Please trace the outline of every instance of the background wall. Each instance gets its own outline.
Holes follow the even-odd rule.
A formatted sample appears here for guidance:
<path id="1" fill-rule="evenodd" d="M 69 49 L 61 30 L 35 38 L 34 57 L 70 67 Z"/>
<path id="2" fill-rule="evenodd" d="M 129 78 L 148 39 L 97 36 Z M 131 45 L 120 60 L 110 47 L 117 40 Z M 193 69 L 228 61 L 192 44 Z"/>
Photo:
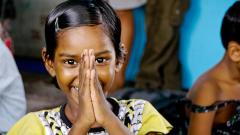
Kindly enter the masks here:
<path id="1" fill-rule="evenodd" d="M 181 35 L 180 52 L 180 57 L 183 69 L 182 68 L 183 78 L 183 82 L 182 84 L 184 88 L 190 88 L 194 82 L 200 75 L 211 67 L 219 61 L 223 57 L 224 51 L 221 41 L 220 36 L 220 30 L 222 19 L 226 11 L 236 0 L 191 0 L 191 6 L 186 15 L 184 22 L 182 26 L 181 31 L 182 37 Z"/>
<path id="2" fill-rule="evenodd" d="M 40 58 L 40 52 L 41 48 L 45 45 L 44 40 L 44 28 L 45 20 L 47 16 L 51 9 L 64 0 L 15 0 L 16 9 L 17 13 L 17 17 L 13 25 L 13 30 L 12 35 L 14 40 L 15 48 L 15 52 L 17 56 L 25 57 Z"/>

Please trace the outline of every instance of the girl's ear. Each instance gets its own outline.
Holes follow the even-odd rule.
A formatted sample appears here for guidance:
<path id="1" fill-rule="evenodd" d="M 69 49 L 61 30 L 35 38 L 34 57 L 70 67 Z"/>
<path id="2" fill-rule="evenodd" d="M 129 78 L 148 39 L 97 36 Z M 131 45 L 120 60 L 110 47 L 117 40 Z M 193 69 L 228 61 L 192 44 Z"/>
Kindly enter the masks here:
<path id="1" fill-rule="evenodd" d="M 115 71 L 118 72 L 120 71 L 123 65 L 124 61 L 125 60 L 119 60 L 122 58 L 117 58 L 116 67 L 115 66 Z"/>
<path id="2" fill-rule="evenodd" d="M 115 71 L 118 72 L 120 71 L 126 59 L 127 53 L 127 51 L 124 45 L 125 44 L 120 44 L 120 56 L 118 56 L 116 62 L 116 66 Z"/>
<path id="3" fill-rule="evenodd" d="M 55 77 L 56 73 L 55 74 L 55 69 L 53 64 L 53 60 L 50 59 L 48 54 L 46 52 L 46 48 L 44 47 L 41 52 L 43 62 L 44 62 L 45 67 L 49 74 L 53 77 Z"/>
<path id="4" fill-rule="evenodd" d="M 238 43 L 234 41 L 230 41 L 228 46 L 228 50 L 227 51 L 230 59 L 234 62 L 240 62 L 240 44 L 238 44 Z"/>

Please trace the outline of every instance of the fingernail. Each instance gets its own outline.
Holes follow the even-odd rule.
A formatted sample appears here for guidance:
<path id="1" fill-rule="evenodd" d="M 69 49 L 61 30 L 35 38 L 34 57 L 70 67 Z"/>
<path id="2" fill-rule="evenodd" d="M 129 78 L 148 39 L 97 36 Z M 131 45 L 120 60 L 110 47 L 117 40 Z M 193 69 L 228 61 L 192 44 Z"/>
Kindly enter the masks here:
<path id="1" fill-rule="evenodd" d="M 91 55 L 95 54 L 94 53 L 94 50 L 92 48 L 91 50 Z"/>
<path id="2" fill-rule="evenodd" d="M 91 56 L 92 60 L 96 61 L 95 60 L 95 56 L 93 55 Z"/>
<path id="3" fill-rule="evenodd" d="M 81 59 L 84 55 L 84 52 L 81 53 Z"/>
<path id="4" fill-rule="evenodd" d="M 86 53 L 86 49 L 83 50 L 83 54 L 85 57 Z"/>
<path id="5" fill-rule="evenodd" d="M 92 76 L 93 75 L 95 75 L 95 70 L 93 68 L 91 71 Z"/>
<path id="6" fill-rule="evenodd" d="M 89 55 L 88 50 L 87 48 L 86 51 L 86 56 Z"/>

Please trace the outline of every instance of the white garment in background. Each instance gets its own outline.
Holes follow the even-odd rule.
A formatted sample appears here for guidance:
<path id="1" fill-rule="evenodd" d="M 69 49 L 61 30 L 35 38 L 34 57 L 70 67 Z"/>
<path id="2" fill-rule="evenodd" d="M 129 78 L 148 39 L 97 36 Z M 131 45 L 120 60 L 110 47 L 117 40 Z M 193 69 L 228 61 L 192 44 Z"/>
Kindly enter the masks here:
<path id="1" fill-rule="evenodd" d="M 131 9 L 139 7 L 143 5 L 148 1 L 146 0 L 108 0 L 109 4 L 116 10 L 122 10 Z"/>
<path id="2" fill-rule="evenodd" d="M 14 123 L 20 119 L 26 112 L 26 100 L 25 95 L 24 88 L 21 76 L 19 72 L 14 59 L 10 51 L 6 46 L 0 38 L 0 135 L 2 131 L 3 132 L 6 132 L 12 127 Z"/>

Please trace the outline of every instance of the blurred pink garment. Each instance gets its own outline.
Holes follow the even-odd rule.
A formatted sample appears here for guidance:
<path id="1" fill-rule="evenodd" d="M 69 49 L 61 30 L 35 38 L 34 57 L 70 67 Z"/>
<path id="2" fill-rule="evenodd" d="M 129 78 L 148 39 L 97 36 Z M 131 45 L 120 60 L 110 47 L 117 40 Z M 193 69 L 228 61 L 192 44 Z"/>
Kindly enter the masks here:
<path id="1" fill-rule="evenodd" d="M 9 50 L 1 39 L 0 40 L 0 85 L 0 114 L 1 118 L 0 119 L 0 134 L 3 134 L 3 132 L 7 132 L 12 126 L 17 121 L 26 113 L 26 103 L 25 92 L 22 79 L 21 74 L 20 74 L 13 56 L 11 54 Z"/>
<path id="2" fill-rule="evenodd" d="M 12 44 L 12 39 L 9 37 L 8 37 L 4 40 L 6 47 L 7 45 L 7 47 L 11 52 L 13 55 Z"/>

